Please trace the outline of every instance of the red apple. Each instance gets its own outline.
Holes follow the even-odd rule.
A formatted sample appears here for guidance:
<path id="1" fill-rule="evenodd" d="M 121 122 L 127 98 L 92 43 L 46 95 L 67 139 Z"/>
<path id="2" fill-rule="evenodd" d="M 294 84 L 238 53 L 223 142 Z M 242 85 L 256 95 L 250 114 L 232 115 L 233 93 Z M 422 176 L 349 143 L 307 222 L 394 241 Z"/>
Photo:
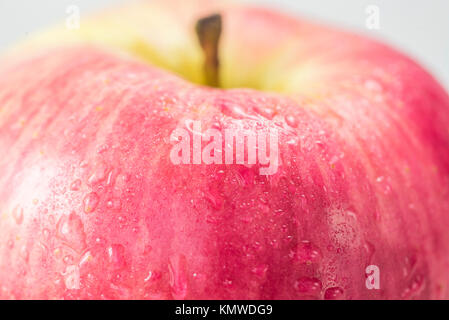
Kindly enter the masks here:
<path id="1" fill-rule="evenodd" d="M 389 47 L 363 37 L 324 27 L 263 8 L 199 1 L 149 1 L 110 10 L 82 22 L 79 31 L 57 29 L 42 34 L 5 56 L 0 67 L 0 149 L 4 155 L 0 160 L 0 298 L 33 299 L 129 299 L 370 299 L 449 298 L 449 97 L 432 76 L 408 58 Z M 169 139 L 175 128 L 186 128 L 191 121 L 200 121 L 203 129 L 235 130 L 235 123 L 264 131 L 275 128 L 279 133 L 279 166 L 273 175 L 260 175 L 261 164 L 174 164 L 169 157 L 174 144 Z M 209 40 L 201 46 L 194 32 L 197 19 L 219 12 L 222 18 L 222 33 L 219 45 L 219 66 Z M 220 89 L 204 86 L 215 74 Z M 377 290 L 371 271 L 379 275 Z"/>

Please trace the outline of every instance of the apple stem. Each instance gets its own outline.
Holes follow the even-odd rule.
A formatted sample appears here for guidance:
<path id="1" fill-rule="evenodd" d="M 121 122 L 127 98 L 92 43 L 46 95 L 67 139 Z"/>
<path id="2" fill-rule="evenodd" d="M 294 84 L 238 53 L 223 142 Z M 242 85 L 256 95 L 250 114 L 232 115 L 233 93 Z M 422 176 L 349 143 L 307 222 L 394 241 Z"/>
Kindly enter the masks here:
<path id="1" fill-rule="evenodd" d="M 219 63 L 218 50 L 222 27 L 222 18 L 220 14 L 212 14 L 214 15 L 207 16 L 198 20 L 196 24 L 196 33 L 204 53 L 204 68 L 206 84 L 213 87 L 219 87 Z"/>

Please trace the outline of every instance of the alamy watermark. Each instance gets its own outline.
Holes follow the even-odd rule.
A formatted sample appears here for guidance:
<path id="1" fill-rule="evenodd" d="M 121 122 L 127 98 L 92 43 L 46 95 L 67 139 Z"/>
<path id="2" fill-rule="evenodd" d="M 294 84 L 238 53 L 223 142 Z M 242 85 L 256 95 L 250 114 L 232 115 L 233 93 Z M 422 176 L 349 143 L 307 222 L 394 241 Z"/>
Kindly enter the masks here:
<path id="1" fill-rule="evenodd" d="M 66 13 L 68 16 L 66 20 L 66 28 L 70 30 L 75 30 L 80 28 L 80 9 L 78 6 L 74 5 L 69 5 L 66 9 Z"/>
<path id="2" fill-rule="evenodd" d="M 377 290 L 380 289 L 380 270 L 378 266 L 374 265 L 370 265 L 365 268 L 366 277 L 366 283 L 365 281 L 366 288 L 370 290 L 375 289 Z"/>
<path id="3" fill-rule="evenodd" d="M 233 126 L 224 130 L 224 136 L 221 130 L 210 128 L 203 130 L 201 121 L 185 120 L 186 128 L 177 128 L 170 134 L 170 141 L 173 145 L 170 154 L 171 162 L 176 165 L 183 164 L 224 164 L 259 165 L 259 174 L 264 175 L 272 175 L 277 172 L 279 164 L 279 137 L 277 129 L 264 127 L 262 128 L 245 128 L 243 122 L 239 121 L 234 121 Z"/>
<path id="4" fill-rule="evenodd" d="M 365 14 L 366 12 L 367 16 L 365 23 L 366 28 L 370 30 L 379 30 L 380 28 L 380 8 L 376 5 L 368 5 L 365 9 Z"/>

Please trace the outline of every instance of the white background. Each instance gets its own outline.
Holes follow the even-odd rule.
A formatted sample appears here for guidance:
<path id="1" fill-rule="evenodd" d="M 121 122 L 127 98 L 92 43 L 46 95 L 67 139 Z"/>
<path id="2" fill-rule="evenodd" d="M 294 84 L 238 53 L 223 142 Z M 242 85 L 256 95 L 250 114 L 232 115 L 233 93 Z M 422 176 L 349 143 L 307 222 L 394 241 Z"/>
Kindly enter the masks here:
<path id="1" fill-rule="evenodd" d="M 251 0 L 246 1 L 261 3 L 266 6 L 277 7 L 291 14 L 313 18 L 326 23 L 340 26 L 360 32 L 369 34 L 374 37 L 383 39 L 406 52 L 424 65 L 449 89 L 449 0 Z M 44 27 L 66 19 L 66 8 L 70 5 L 77 5 L 81 11 L 81 15 L 93 10 L 110 4 L 122 2 L 127 0 L 0 0 L 0 51 L 20 39 L 24 38 L 32 32 Z M 380 30 L 370 30 L 365 26 L 368 15 L 365 11 L 368 5 L 375 5 L 379 7 L 380 19 Z"/>

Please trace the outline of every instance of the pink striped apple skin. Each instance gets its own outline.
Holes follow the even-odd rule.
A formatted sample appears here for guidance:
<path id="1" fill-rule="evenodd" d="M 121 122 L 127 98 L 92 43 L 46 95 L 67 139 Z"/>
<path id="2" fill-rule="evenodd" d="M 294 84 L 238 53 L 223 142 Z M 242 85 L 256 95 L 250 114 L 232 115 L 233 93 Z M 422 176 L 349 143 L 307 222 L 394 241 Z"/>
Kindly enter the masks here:
<path id="1" fill-rule="evenodd" d="M 221 9 L 224 31 L 220 50 L 222 88 L 201 87 L 201 66 L 191 75 L 175 68 L 183 57 L 176 42 L 163 48 L 169 59 L 155 63 L 169 70 L 151 65 L 152 60 L 120 43 L 105 43 L 93 37 L 57 47 L 48 43 L 4 57 L 0 67 L 0 208 L 0 298 L 33 299 L 446 299 L 449 293 L 449 97 L 433 77 L 408 58 L 385 45 L 354 35 L 322 27 L 265 9 L 233 5 Z M 237 120 L 250 127 L 256 124 L 261 130 L 278 129 L 280 166 L 274 176 L 259 175 L 259 165 L 218 164 L 174 165 L 170 158 L 170 134 L 178 127 L 188 128 L 188 120 L 200 120 L 204 128 L 231 129 Z M 140 6 L 156 6 L 169 16 L 182 15 L 178 27 L 195 35 L 187 27 L 210 6 L 198 12 L 189 1 L 182 10 L 158 1 L 139 5 L 125 14 L 138 26 Z M 365 269 L 372 264 L 380 270 L 380 289 L 367 289 Z M 158 39 L 152 30 L 144 40 L 148 48 Z M 158 28 L 158 38 L 173 34 Z M 106 14 L 117 17 L 115 10 Z"/>

